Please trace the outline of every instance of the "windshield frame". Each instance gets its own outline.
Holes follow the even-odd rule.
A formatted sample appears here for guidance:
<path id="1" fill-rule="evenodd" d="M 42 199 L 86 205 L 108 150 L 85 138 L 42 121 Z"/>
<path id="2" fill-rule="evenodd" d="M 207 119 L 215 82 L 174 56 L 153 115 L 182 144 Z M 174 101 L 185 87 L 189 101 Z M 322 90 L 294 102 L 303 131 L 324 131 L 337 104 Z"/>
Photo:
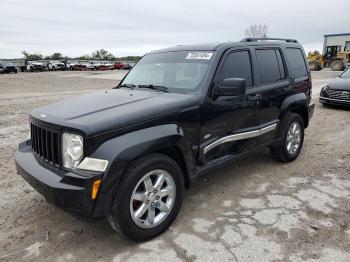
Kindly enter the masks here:
<path id="1" fill-rule="evenodd" d="M 205 86 L 208 81 L 208 77 L 209 77 L 211 82 L 210 74 L 211 76 L 211 68 L 215 60 L 216 54 L 216 50 L 175 50 L 177 51 L 172 51 L 156 52 L 148 54 L 142 57 L 142 58 L 139 62 L 135 63 L 131 70 L 126 74 L 115 88 L 123 88 L 124 81 L 132 70 L 134 70 L 141 61 L 147 56 L 170 53 L 187 52 L 199 52 L 212 53 L 211 59 L 208 60 L 210 60 L 207 64 L 206 72 L 203 75 L 201 79 L 197 84 L 195 88 L 191 89 L 182 88 L 178 88 L 169 86 L 165 86 L 168 90 L 168 92 L 173 93 L 180 93 L 184 94 L 189 93 L 193 94 L 194 93 L 198 93 L 202 91 L 203 90 L 203 86 Z M 138 89 L 137 84 L 136 86 L 133 90 Z M 153 84 L 156 86 L 159 84 Z M 127 84 L 131 84 L 129 83 L 124 83 Z M 133 84 L 135 83 L 130 83 Z"/>

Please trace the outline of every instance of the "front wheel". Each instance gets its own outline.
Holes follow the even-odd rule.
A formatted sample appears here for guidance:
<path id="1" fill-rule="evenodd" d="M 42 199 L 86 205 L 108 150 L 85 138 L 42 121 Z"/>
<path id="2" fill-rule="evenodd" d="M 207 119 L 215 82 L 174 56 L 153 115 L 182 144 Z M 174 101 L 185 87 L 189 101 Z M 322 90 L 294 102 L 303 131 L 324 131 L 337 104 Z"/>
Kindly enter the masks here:
<path id="1" fill-rule="evenodd" d="M 117 232 L 121 231 L 128 238 L 135 241 L 145 241 L 159 235 L 167 229 L 175 219 L 181 207 L 184 193 L 184 182 L 181 169 L 174 160 L 164 155 L 158 154 L 154 154 L 140 159 L 130 166 L 122 179 L 118 188 L 113 202 L 111 216 L 109 220 L 112 226 Z"/>
<path id="2" fill-rule="evenodd" d="M 340 71 L 344 69 L 344 65 L 343 65 L 342 61 L 338 60 L 335 60 L 331 62 L 330 67 L 332 71 Z"/>
<path id="3" fill-rule="evenodd" d="M 279 142 L 275 145 L 271 147 L 271 152 L 274 158 L 279 161 L 284 162 L 291 162 L 297 158 L 302 148 L 304 139 L 304 124 L 303 120 L 299 114 L 293 113 L 289 113 L 283 118 L 278 132 L 278 136 Z"/>

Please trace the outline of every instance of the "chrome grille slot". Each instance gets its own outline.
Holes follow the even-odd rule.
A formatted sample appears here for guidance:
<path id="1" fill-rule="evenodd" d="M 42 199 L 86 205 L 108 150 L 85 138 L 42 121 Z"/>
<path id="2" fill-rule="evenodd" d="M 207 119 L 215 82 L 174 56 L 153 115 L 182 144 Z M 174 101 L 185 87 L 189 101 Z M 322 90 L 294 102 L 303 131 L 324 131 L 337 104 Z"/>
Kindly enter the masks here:
<path id="1" fill-rule="evenodd" d="M 60 138 L 58 132 L 53 131 L 49 129 L 44 128 L 31 123 L 30 126 L 31 132 L 32 148 L 34 153 L 41 158 L 46 161 L 54 165 L 59 166 L 60 164 L 60 156 L 59 152 L 60 150 L 60 146 L 59 140 Z"/>
<path id="2" fill-rule="evenodd" d="M 327 93 L 329 97 L 330 98 L 335 99 L 346 100 L 350 100 L 350 92 L 348 91 L 332 90 L 328 90 Z"/>

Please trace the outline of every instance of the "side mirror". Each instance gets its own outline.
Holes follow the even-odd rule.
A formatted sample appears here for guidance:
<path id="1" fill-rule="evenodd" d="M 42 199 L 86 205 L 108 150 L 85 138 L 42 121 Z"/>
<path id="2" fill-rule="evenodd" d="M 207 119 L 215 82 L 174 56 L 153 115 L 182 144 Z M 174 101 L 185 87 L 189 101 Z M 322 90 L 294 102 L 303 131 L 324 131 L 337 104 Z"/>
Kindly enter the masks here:
<path id="1" fill-rule="evenodd" d="M 240 96 L 245 94 L 246 88 L 246 80 L 243 78 L 228 78 L 223 80 L 222 84 L 217 90 L 215 94 L 217 96 Z"/>

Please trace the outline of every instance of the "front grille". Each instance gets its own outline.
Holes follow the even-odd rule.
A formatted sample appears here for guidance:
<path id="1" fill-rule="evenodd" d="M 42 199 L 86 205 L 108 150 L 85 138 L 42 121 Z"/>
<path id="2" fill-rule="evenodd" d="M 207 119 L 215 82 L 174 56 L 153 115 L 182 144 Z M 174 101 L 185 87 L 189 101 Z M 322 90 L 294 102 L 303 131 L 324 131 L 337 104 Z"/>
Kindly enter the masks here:
<path id="1" fill-rule="evenodd" d="M 30 128 L 31 126 L 31 134 L 32 148 L 35 154 L 44 160 L 54 165 L 59 166 L 61 157 L 60 156 L 60 138 L 59 133 L 36 125 L 31 122 Z"/>
<path id="2" fill-rule="evenodd" d="M 346 100 L 350 100 L 350 92 L 348 91 L 332 90 L 328 90 L 327 93 L 329 97 L 330 98 L 335 99 Z"/>

